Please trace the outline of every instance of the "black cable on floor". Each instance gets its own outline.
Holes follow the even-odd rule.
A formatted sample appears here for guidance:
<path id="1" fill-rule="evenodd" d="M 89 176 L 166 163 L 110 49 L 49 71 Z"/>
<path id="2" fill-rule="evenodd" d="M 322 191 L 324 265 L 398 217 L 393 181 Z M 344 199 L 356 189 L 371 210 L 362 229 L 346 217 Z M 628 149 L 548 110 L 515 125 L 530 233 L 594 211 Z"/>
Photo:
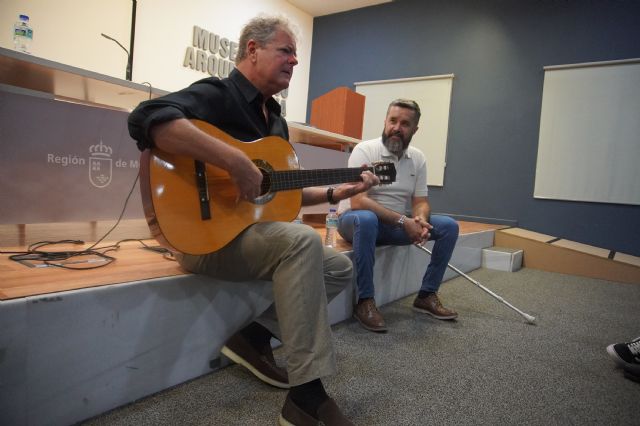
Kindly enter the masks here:
<path id="1" fill-rule="evenodd" d="M 42 262 L 49 266 L 53 266 L 65 269 L 80 270 L 97 269 L 108 265 L 116 259 L 106 253 L 120 249 L 121 243 L 131 241 L 137 241 L 145 248 L 162 254 L 167 259 L 173 260 L 172 254 L 169 250 L 159 247 L 153 247 L 146 244 L 140 239 L 123 239 L 109 246 L 98 247 L 98 244 L 104 240 L 120 223 L 134 189 L 139 179 L 139 173 L 138 173 L 124 203 L 122 210 L 115 224 L 100 238 L 88 248 L 81 250 L 55 251 L 42 250 L 43 247 L 61 244 L 83 244 L 86 242 L 79 240 L 74 240 L 42 241 L 31 244 L 26 251 L 19 251 L 15 252 L 7 251 L 0 251 L 0 254 L 10 254 L 9 259 L 18 262 Z M 79 266 L 75 267 L 69 266 L 75 263 L 72 259 L 85 256 L 94 256 L 99 259 L 94 259 L 89 263 L 101 262 L 101 264 L 90 266 Z M 86 264 L 87 260 L 78 260 L 76 264 L 79 265 Z"/>

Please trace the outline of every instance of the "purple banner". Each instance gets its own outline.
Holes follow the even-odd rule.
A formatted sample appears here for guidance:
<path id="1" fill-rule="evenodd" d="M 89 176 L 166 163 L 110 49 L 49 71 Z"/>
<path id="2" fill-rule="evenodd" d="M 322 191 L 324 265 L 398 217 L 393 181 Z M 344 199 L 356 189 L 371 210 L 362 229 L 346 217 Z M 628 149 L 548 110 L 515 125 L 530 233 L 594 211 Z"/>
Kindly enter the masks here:
<path id="1" fill-rule="evenodd" d="M 127 130 L 127 112 L 8 92 L 0 90 L 0 224 L 85 221 L 117 219 L 123 209 L 126 198 L 135 180 L 139 167 L 139 153 Z M 125 212 L 125 218 L 143 218 L 143 213 L 137 184 Z"/>

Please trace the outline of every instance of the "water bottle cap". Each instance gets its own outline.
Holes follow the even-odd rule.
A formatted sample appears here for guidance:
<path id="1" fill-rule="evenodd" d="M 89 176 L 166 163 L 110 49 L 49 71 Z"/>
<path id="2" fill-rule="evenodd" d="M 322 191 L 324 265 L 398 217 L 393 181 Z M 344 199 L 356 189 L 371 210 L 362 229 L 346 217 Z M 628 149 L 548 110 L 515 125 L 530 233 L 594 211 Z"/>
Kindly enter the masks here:
<path id="1" fill-rule="evenodd" d="M 19 19 L 25 21 L 29 21 L 29 16 L 27 15 L 20 14 L 19 17 Z"/>

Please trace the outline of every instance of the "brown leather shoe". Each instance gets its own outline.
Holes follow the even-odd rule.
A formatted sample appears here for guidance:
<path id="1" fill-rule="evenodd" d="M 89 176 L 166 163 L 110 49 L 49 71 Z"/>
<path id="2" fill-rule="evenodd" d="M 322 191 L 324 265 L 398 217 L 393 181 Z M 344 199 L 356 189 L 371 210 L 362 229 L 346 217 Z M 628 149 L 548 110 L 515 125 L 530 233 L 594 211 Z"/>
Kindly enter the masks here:
<path id="1" fill-rule="evenodd" d="M 430 315 L 437 319 L 446 320 L 454 319 L 458 316 L 457 312 L 443 307 L 436 293 L 434 293 L 424 298 L 416 297 L 413 304 L 413 309 L 420 312 Z"/>
<path id="2" fill-rule="evenodd" d="M 376 332 L 386 332 L 387 328 L 384 320 L 381 314 L 376 307 L 375 301 L 372 297 L 367 299 L 364 299 L 358 302 L 354 309 L 354 316 L 365 329 Z"/>
<path id="3" fill-rule="evenodd" d="M 280 388 L 287 389 L 290 387 L 286 370 L 276 364 L 270 344 L 266 344 L 258 345 L 252 342 L 239 331 L 229 339 L 221 349 L 221 353 L 236 363 L 245 367 L 258 378 L 268 384 Z"/>
<path id="4" fill-rule="evenodd" d="M 310 415 L 304 411 L 299 407 L 287 396 L 286 400 L 278 420 L 278 426 L 317 426 L 320 424 L 328 426 L 356 426 L 344 416 L 332 398 L 329 398 L 319 406 L 317 414 L 317 418 Z"/>

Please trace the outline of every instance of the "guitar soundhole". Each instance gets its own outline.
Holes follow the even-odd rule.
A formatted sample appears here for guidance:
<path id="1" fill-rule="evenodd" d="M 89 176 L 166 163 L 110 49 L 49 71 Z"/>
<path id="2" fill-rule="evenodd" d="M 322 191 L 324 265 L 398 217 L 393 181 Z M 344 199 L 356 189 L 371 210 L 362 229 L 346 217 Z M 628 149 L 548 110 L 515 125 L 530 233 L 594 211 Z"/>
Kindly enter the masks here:
<path id="1" fill-rule="evenodd" d="M 263 177 L 261 188 L 261 192 L 260 196 L 255 199 L 253 203 L 260 205 L 266 204 L 272 200 L 275 195 L 275 193 L 270 192 L 271 188 L 271 173 L 273 172 L 273 168 L 266 161 L 259 159 L 254 159 L 253 161 L 262 173 Z"/>

